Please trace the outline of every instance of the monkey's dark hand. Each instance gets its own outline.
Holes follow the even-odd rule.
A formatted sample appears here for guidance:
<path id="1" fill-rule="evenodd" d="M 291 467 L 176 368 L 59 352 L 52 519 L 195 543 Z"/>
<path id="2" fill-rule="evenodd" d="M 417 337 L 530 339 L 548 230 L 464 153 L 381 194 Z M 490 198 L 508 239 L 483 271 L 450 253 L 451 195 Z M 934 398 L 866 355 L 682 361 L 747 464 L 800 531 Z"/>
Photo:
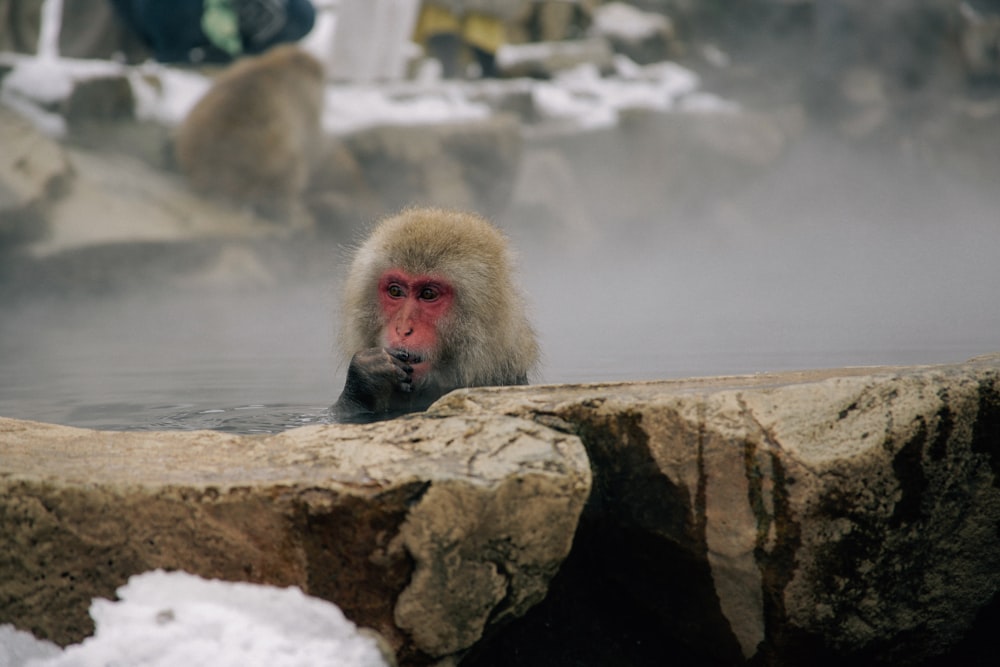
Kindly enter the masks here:
<path id="1" fill-rule="evenodd" d="M 380 348 L 369 348 L 356 353 L 350 363 L 343 392 L 332 408 L 333 415 L 341 422 L 369 422 L 391 416 L 407 402 L 407 395 L 413 391 L 412 368 L 410 364 L 420 362 L 418 355 L 401 350 L 392 350 Z"/>

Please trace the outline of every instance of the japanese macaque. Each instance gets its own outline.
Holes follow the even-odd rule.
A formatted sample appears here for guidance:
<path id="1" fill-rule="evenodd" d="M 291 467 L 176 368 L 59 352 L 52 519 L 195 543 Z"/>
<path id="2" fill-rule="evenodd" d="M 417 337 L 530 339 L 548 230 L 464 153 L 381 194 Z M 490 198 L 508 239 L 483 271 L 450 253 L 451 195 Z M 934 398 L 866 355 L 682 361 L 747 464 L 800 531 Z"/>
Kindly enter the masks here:
<path id="1" fill-rule="evenodd" d="M 265 217 L 287 221 L 308 184 L 312 166 L 325 146 L 321 125 L 324 74 L 323 67 L 318 60 L 297 46 L 287 44 L 274 47 L 260 55 L 241 59 L 220 74 L 210 89 L 191 110 L 178 129 L 173 142 L 177 163 L 194 188 L 204 193 L 220 195 L 236 202 L 249 205 Z"/>
<path id="2" fill-rule="evenodd" d="M 453 389 L 463 387 L 525 384 L 538 361 L 539 349 L 533 329 L 527 319 L 522 297 L 513 284 L 511 261 L 505 237 L 491 224 L 475 214 L 430 208 L 412 208 L 380 222 L 356 252 L 346 280 L 341 341 L 345 354 L 352 355 L 343 392 L 331 410 L 335 419 L 345 422 L 370 422 L 426 409 L 431 403 Z"/>

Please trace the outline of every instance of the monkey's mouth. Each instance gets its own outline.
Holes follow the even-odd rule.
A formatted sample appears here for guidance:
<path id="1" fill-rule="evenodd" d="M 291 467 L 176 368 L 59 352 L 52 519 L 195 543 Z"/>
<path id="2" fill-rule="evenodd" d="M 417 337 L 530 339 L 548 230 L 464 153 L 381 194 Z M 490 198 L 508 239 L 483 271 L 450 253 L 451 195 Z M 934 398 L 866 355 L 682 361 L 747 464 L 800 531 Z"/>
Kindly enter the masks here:
<path id="1" fill-rule="evenodd" d="M 431 364 L 429 360 L 421 359 L 421 361 L 413 362 L 415 361 L 408 361 L 409 365 L 413 368 L 412 377 L 411 375 L 414 384 L 420 384 L 423 379 L 428 375 L 431 369 Z"/>

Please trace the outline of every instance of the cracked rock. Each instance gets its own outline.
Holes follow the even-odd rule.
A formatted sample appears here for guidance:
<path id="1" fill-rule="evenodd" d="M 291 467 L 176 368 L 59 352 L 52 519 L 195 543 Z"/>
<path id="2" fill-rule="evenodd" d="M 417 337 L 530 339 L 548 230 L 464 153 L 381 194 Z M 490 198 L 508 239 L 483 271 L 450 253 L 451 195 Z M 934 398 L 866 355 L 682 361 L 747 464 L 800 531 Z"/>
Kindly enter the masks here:
<path id="1" fill-rule="evenodd" d="M 950 366 L 841 370 L 681 381 L 453 392 L 435 410 L 497 413 L 565 424 L 581 436 L 594 468 L 594 492 L 584 513 L 573 550 L 544 602 L 466 665 L 539 664 L 647 664 L 668 653 L 676 665 L 926 664 L 956 648 L 974 628 L 996 617 L 1000 567 L 1000 354 Z M 591 628 L 566 637 L 557 630 L 573 621 Z M 997 649 L 989 629 L 978 636 Z"/>
<path id="2" fill-rule="evenodd" d="M 94 629 L 86 611 L 92 598 L 109 598 L 131 575 L 155 569 L 182 570 L 208 578 L 291 586 L 337 604 L 352 621 L 384 635 L 404 665 L 454 659 L 475 643 L 490 624 L 522 615 L 545 596 L 548 583 L 570 549 L 577 520 L 590 488 L 590 470 L 579 439 L 523 419 L 470 415 L 439 419 L 407 418 L 366 426 L 333 425 L 307 427 L 268 437 L 235 436 L 216 432 L 102 432 L 0 418 L 0 620 L 63 645 L 81 640 Z"/>

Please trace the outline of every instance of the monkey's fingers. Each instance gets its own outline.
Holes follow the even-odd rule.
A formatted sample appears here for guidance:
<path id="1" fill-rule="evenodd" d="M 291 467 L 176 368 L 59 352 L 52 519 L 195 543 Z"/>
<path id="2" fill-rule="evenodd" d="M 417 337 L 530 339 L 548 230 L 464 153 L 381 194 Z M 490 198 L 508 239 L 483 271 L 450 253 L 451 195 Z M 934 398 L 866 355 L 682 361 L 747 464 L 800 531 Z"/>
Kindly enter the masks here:
<path id="1" fill-rule="evenodd" d="M 394 375 L 397 385 L 401 391 L 409 393 L 413 391 L 413 381 L 412 379 L 413 367 L 403 361 L 393 352 L 387 351 L 393 366 Z"/>
<path id="2" fill-rule="evenodd" d="M 412 374 L 413 368 L 410 364 L 394 356 L 390 355 L 390 360 L 394 369 L 398 375 L 401 370 L 408 378 Z"/>
<path id="3" fill-rule="evenodd" d="M 387 352 L 394 358 L 404 362 L 415 363 L 419 363 L 423 360 L 422 355 L 402 349 L 387 349 Z"/>
<path id="4" fill-rule="evenodd" d="M 396 381 L 400 390 L 408 393 L 413 391 L 413 387 L 412 368 L 408 366 L 396 367 Z"/>

